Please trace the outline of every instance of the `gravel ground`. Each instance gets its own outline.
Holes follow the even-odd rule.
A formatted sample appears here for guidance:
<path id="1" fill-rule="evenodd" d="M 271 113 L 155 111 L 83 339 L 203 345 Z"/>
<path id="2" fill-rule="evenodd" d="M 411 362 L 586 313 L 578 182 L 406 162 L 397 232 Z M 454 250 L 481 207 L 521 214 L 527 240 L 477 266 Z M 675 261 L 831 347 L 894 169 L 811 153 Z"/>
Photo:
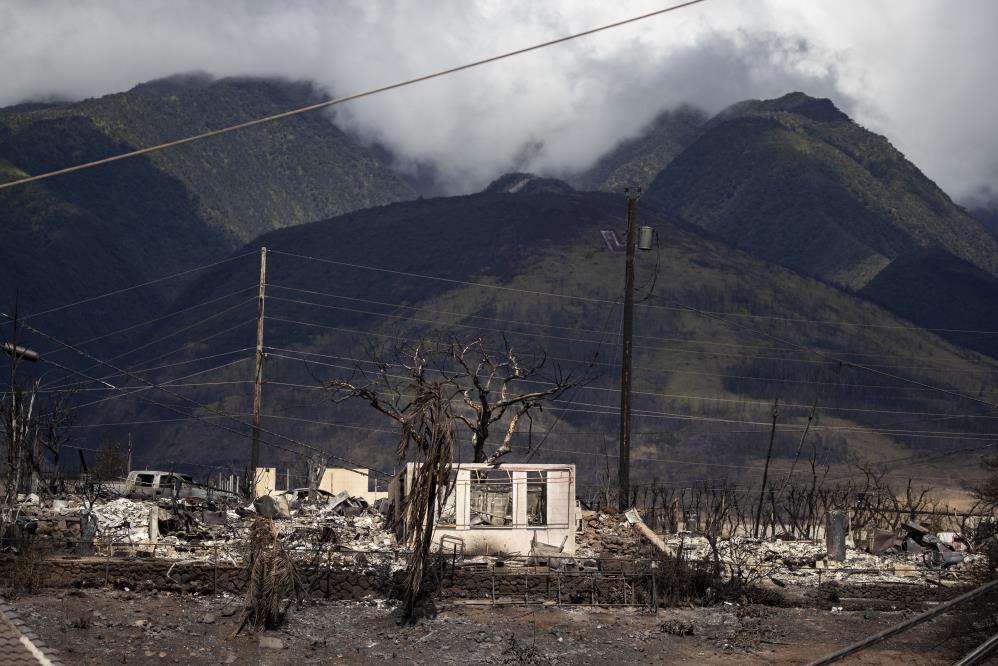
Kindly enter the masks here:
<path id="1" fill-rule="evenodd" d="M 369 664 L 390 662 L 408 664 L 599 664 L 616 663 L 786 664 L 806 662 L 911 616 L 915 611 L 849 611 L 728 604 L 707 608 L 668 609 L 656 614 L 635 610 L 589 608 L 458 605 L 439 606 L 436 617 L 423 619 L 413 626 L 397 626 L 392 608 L 384 603 L 313 602 L 292 614 L 283 629 L 228 639 L 238 619 L 239 602 L 236 598 L 103 590 L 77 590 L 23 597 L 11 603 L 19 614 L 48 644 L 56 646 L 65 664 Z M 953 637 L 954 621 L 943 618 L 863 653 L 861 663 L 950 664 L 975 644 L 974 637 Z"/>

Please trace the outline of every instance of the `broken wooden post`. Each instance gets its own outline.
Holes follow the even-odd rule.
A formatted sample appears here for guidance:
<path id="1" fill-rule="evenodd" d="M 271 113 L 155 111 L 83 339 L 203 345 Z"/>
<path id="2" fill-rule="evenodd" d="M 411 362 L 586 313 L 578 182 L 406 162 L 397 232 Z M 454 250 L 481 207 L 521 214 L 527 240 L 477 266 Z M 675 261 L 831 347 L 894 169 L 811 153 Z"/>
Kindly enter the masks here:
<path id="1" fill-rule="evenodd" d="M 826 515 L 826 539 L 827 559 L 831 561 L 843 562 L 846 558 L 846 547 L 845 540 L 848 527 L 848 514 L 844 511 L 829 511 Z"/>
<path id="2" fill-rule="evenodd" d="M 92 555 L 94 552 L 94 541 L 97 531 L 97 518 L 90 508 L 83 507 L 80 511 L 80 539 L 77 544 L 77 549 L 76 554 L 81 555 Z"/>
<path id="3" fill-rule="evenodd" d="M 148 526 L 148 542 L 155 545 L 158 541 L 159 535 L 159 528 L 158 524 L 159 514 L 159 506 L 154 506 L 149 509 Z"/>
<path id="4" fill-rule="evenodd" d="M 673 553 L 670 547 L 644 523 L 636 507 L 632 507 L 625 512 L 625 516 L 629 524 L 633 526 L 658 549 L 667 556 L 672 557 Z"/>
<path id="5" fill-rule="evenodd" d="M 659 610 L 657 587 L 657 576 L 658 560 L 652 560 L 650 565 L 651 571 L 651 592 L 652 612 L 657 614 Z"/>

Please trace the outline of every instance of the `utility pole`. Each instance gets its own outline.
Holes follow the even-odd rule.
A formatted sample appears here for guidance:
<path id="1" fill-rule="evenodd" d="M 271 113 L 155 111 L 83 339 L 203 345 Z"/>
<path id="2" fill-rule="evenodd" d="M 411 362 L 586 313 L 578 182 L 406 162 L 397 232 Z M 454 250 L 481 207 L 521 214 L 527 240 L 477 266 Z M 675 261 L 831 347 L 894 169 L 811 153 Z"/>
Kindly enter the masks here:
<path id="1" fill-rule="evenodd" d="M 630 442 L 630 411 L 632 339 L 635 271 L 635 253 L 637 241 L 636 212 L 637 201 L 640 196 L 640 189 L 637 196 L 630 196 L 629 189 L 624 189 L 627 196 L 627 229 L 625 275 L 624 310 L 623 315 L 620 413 L 619 469 L 618 476 L 618 508 L 622 512 L 628 509 L 629 498 Z"/>
<path id="2" fill-rule="evenodd" d="M 260 260 L 256 354 L 253 403 L 252 434 L 252 442 L 250 468 L 249 493 L 255 495 L 255 479 L 256 471 L 259 466 L 260 432 L 262 401 L 263 368 L 264 354 L 263 347 L 265 300 L 266 268 L 267 250 L 265 246 L 260 248 Z"/>
<path id="3" fill-rule="evenodd" d="M 766 460 L 763 473 L 758 506 L 756 513 L 753 534 L 755 538 L 759 537 L 761 519 L 769 467 L 772 455 L 778 416 L 778 409 L 779 397 L 775 397 L 772 410 L 772 424 Z"/>

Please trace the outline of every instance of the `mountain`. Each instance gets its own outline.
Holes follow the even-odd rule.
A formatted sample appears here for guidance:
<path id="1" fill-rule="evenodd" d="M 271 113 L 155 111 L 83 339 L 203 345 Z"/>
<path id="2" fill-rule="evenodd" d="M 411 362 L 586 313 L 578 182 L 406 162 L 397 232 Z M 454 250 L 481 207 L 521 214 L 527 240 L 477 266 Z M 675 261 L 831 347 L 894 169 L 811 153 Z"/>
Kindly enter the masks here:
<path id="1" fill-rule="evenodd" d="M 535 194 L 547 192 L 552 193 L 563 193 L 570 192 L 574 189 L 565 182 L 559 179 L 540 177 L 530 173 L 517 172 L 505 174 L 488 185 L 484 191 L 488 193 L 525 194 Z"/>
<path id="2" fill-rule="evenodd" d="M 626 189 L 646 188 L 654 178 L 674 158 L 694 141 L 700 128 L 708 119 L 708 115 L 703 111 L 687 104 L 676 109 L 663 111 L 636 136 L 620 143 L 600 158 L 589 169 L 569 179 L 578 189 L 597 190 L 619 193 Z"/>
<path id="3" fill-rule="evenodd" d="M 827 99 L 815 99 L 798 92 L 773 100 L 741 103 L 712 119 L 699 138 L 656 177 L 645 196 L 650 205 L 677 214 L 766 259 L 849 288 L 861 289 L 895 258 L 934 244 L 994 275 L 998 275 L 998 241 L 884 139 L 855 124 Z"/>
<path id="4" fill-rule="evenodd" d="M 855 124 L 830 101 L 793 93 L 774 100 L 741 102 L 708 121 L 699 137 L 655 178 L 643 200 L 653 208 L 679 216 L 764 259 L 865 295 L 916 323 L 926 327 L 960 328 L 971 319 L 981 322 L 986 316 L 957 312 L 956 302 L 981 306 L 998 297 L 991 284 L 998 273 L 998 240 L 881 137 Z M 953 336 L 955 342 L 998 356 L 998 344 L 988 338 Z M 903 292 L 914 284 L 933 285 L 932 292 L 941 298 L 919 300 Z M 946 303 L 945 292 L 960 295 Z M 973 272 L 973 286 L 965 282 Z"/>
<path id="5" fill-rule="evenodd" d="M 987 228 L 992 234 L 998 236 L 998 205 L 987 206 L 975 208 L 969 211 L 971 215 Z"/>
<path id="6" fill-rule="evenodd" d="M 906 319 L 919 322 L 922 326 L 941 330 L 943 335 L 969 349 L 975 349 L 998 357 L 998 347 L 993 340 L 994 331 L 998 331 L 998 313 L 993 306 L 998 292 L 998 278 L 936 246 L 898 257 L 875 277 L 859 293 Z"/>
<path id="7" fill-rule="evenodd" d="M 303 117 L 0 192 L 5 243 L 0 244 L 0 280 L 30 313 L 153 280 L 152 284 L 39 317 L 34 323 L 143 378 L 169 384 L 168 394 L 25 333 L 18 339 L 50 360 L 105 379 L 103 385 L 54 370 L 43 379 L 46 388 L 79 385 L 79 414 L 73 445 L 93 448 L 105 433 L 121 440 L 134 434 L 137 466 L 156 464 L 213 472 L 245 465 L 248 440 L 211 422 L 248 434 L 257 310 L 258 249 L 268 247 L 264 428 L 323 449 L 342 464 L 355 461 L 391 472 L 397 433 L 366 404 L 336 401 L 321 386 L 334 377 L 363 376 L 374 351 L 399 338 L 485 339 L 492 350 L 511 343 L 522 357 L 597 373 L 598 377 L 520 425 L 513 461 L 551 432 L 538 459 L 578 463 L 586 483 L 599 483 L 614 465 L 623 256 L 612 236 L 623 237 L 626 211 L 618 193 L 574 190 L 563 181 L 520 173 L 498 177 L 483 193 L 419 200 L 404 182 L 320 116 Z M 664 166 L 641 201 L 639 220 L 658 231 L 658 249 L 638 258 L 634 385 L 635 477 L 683 482 L 722 476 L 752 482 L 769 441 L 773 400 L 777 399 L 776 469 L 786 471 L 797 451 L 846 475 L 853 460 L 877 460 L 893 473 L 923 475 L 954 487 L 967 479 L 961 465 L 919 467 L 920 459 L 970 461 L 990 434 L 998 374 L 990 337 L 962 330 L 996 330 L 984 311 L 996 289 L 994 239 L 881 138 L 856 126 L 830 102 L 795 94 L 776 100 L 738 104 L 705 124 L 692 118 L 670 145 L 665 121 L 616 151 L 595 188 Z M 7 180 L 307 103 L 316 94 L 308 85 L 246 79 L 214 81 L 196 77 L 153 82 L 117 96 L 64 105 L 24 105 L 0 111 L 0 174 Z M 267 433 L 264 461 L 298 467 L 301 446 Z M 819 414 L 802 449 L 801 434 L 813 404 Z M 237 416 L 235 421 L 179 398 L 174 393 Z M 205 264 L 178 280 L 154 280 Z M 460 432 L 459 449 L 468 456 L 468 434 Z"/>
<path id="8" fill-rule="evenodd" d="M 317 445 L 338 458 L 392 471 L 396 436 L 391 423 L 360 402 L 336 402 L 321 386 L 334 377 L 363 377 L 373 353 L 399 338 L 485 339 L 492 349 L 502 348 L 504 337 L 525 359 L 545 356 L 564 370 L 591 366 L 599 378 L 534 415 L 532 441 L 523 424 L 511 460 L 524 460 L 527 445 L 553 429 L 539 460 L 576 462 L 587 483 L 597 482 L 615 446 L 623 253 L 610 251 L 601 231 L 623 232 L 625 210 L 618 196 L 601 193 L 523 189 L 399 203 L 266 233 L 236 254 L 269 247 L 265 342 L 264 428 Z M 639 256 L 635 326 L 635 475 L 642 479 L 754 478 L 767 444 L 772 399 L 781 397 L 776 468 L 787 470 L 812 403 L 820 413 L 804 452 L 843 470 L 851 458 L 886 460 L 964 449 L 961 433 L 988 433 L 990 412 L 972 399 L 959 400 L 946 390 L 994 400 L 998 383 L 998 364 L 915 327 L 863 299 L 729 247 L 692 225 L 642 206 L 638 215 L 662 237 L 661 250 Z M 174 391 L 248 419 L 252 385 L 253 303 L 217 317 L 230 294 L 256 281 L 256 259 L 251 255 L 209 269 L 171 308 L 185 311 L 139 339 L 105 341 L 107 351 L 176 333 L 170 342 L 129 358 L 137 367 L 170 366 L 143 376 L 173 383 Z M 106 432 L 122 440 L 132 431 L 139 458 L 239 470 L 248 452 L 246 439 L 124 397 L 88 410 L 88 442 Z M 268 435 L 265 462 L 297 468 L 298 460 L 284 449 L 296 446 Z M 958 485 L 961 468 L 928 471 Z M 192 407 L 155 392 L 148 392 L 188 413 Z M 463 456 L 468 456 L 468 433 L 457 433 Z M 924 414 L 952 415 L 926 427 Z M 908 462 L 897 473 L 926 474 Z M 517 173 L 499 182 L 521 182 L 525 176 Z M 221 422 L 208 411 L 197 410 L 204 418 Z"/>
<path id="9" fill-rule="evenodd" d="M 264 231 L 332 217 L 348 211 L 417 197 L 404 181 L 318 113 L 313 113 L 0 192 L 0 223 L 8 237 L 0 247 L 0 302 L 8 307 L 18 289 L 23 311 L 34 312 L 188 268 L 221 256 Z M 55 169 L 298 107 L 316 101 L 318 93 L 310 84 L 264 79 L 215 79 L 185 75 L 139 85 L 127 92 L 69 104 L 31 104 L 0 109 L 0 178 L 7 180 Z M 94 316 L 115 318 L 116 313 L 96 311 L 81 317 L 68 313 L 53 324 L 60 330 L 89 330 Z M 177 294 L 156 287 L 126 305 L 149 312 Z"/>

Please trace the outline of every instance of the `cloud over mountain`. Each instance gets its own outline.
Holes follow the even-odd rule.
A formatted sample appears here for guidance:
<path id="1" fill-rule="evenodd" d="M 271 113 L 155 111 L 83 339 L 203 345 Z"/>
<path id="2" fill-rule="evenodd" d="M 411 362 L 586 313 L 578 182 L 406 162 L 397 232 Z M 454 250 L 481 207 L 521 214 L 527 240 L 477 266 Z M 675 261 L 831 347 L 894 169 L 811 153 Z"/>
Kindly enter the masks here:
<path id="1" fill-rule="evenodd" d="M 989 1 L 850 4 L 710 0 L 700 5 L 566 44 L 341 107 L 334 114 L 342 126 L 389 149 L 402 166 L 423 166 L 436 174 L 446 192 L 478 190 L 501 172 L 517 169 L 558 175 L 584 166 L 620 140 L 634 135 L 661 110 L 688 102 L 713 112 L 741 99 L 773 97 L 793 89 L 831 98 L 861 123 L 885 135 L 951 194 L 967 202 L 987 196 L 998 183 L 998 139 L 990 131 L 990 119 L 998 115 L 998 88 L 991 65 L 996 47 L 990 37 L 998 23 L 998 4 Z M 70 4 L 52 1 L 0 3 L 0 53 L 6 65 L 0 104 L 51 98 L 80 98 L 126 89 L 139 82 L 184 71 L 205 71 L 213 75 L 274 75 L 315 80 L 332 94 L 349 94 L 663 7 L 647 0 L 612 3 L 372 2 L 209 3 L 157 0 L 139 3 L 110 0 Z"/>

